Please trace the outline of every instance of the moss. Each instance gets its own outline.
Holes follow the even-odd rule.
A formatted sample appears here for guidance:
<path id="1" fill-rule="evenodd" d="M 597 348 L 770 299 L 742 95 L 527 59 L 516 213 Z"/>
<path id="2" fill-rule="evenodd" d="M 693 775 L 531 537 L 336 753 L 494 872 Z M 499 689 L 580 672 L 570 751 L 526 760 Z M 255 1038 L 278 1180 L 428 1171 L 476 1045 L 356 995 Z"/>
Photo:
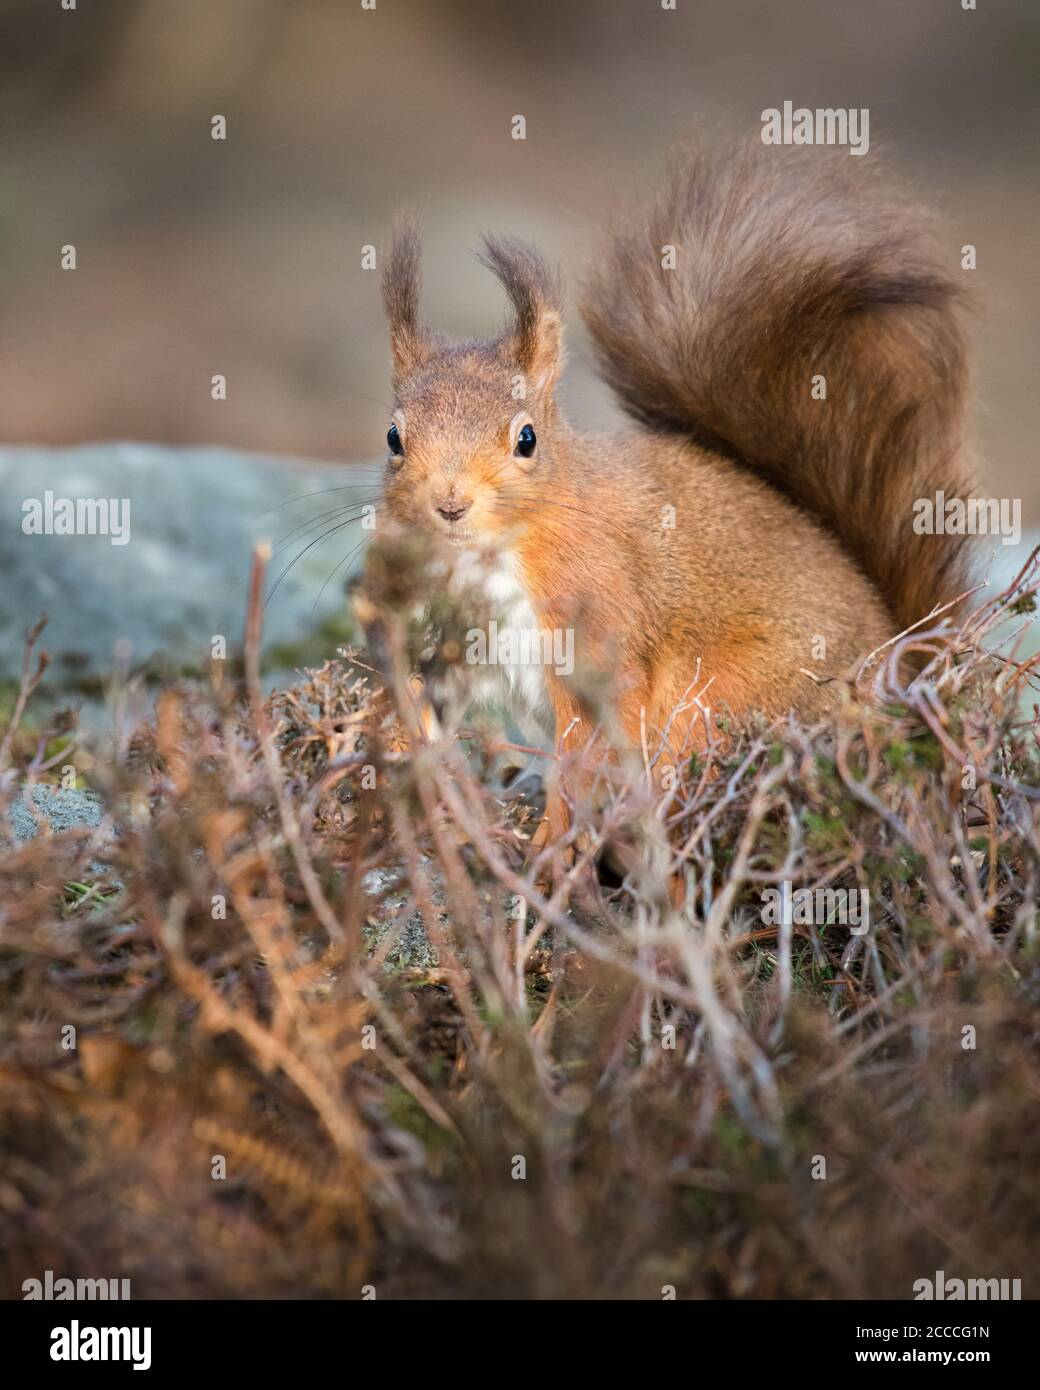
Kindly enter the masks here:
<path id="1" fill-rule="evenodd" d="M 846 822 L 837 814 L 822 814 L 805 810 L 802 819 L 807 831 L 807 839 L 814 850 L 825 852 L 840 848 L 846 843 Z"/>
<path id="2" fill-rule="evenodd" d="M 421 1144 L 431 1170 L 445 1176 L 457 1147 L 456 1135 L 435 1122 L 419 1102 L 401 1085 L 395 1082 L 389 1088 L 386 1097 L 387 1118 L 393 1126 L 410 1134 Z"/>

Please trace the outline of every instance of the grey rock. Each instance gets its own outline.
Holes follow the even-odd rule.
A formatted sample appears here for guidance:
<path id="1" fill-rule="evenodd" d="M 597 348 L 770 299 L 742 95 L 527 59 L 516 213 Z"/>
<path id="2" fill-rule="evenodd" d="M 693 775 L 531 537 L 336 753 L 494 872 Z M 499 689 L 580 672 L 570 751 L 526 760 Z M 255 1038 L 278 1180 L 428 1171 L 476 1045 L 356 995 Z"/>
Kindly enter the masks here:
<path id="1" fill-rule="evenodd" d="M 9 814 L 11 825 L 16 839 L 22 842 L 34 838 L 40 831 L 41 825 L 49 825 L 55 834 L 81 827 L 95 828 L 101 825 L 104 810 L 99 799 L 87 791 L 60 788 L 45 783 L 23 788 L 20 794 L 10 805 Z"/>
<path id="2" fill-rule="evenodd" d="M 976 603 L 983 604 L 997 596 L 1014 581 L 1026 563 L 1033 549 L 1040 545 L 1040 531 L 1024 531 L 1020 544 L 1013 546 L 1004 546 L 998 541 L 984 538 L 979 547 L 978 572 L 988 580 L 988 586 L 977 596 Z M 1015 660 L 1026 661 L 1040 649 L 1040 621 L 1036 613 L 1015 615 L 1006 619 L 991 632 L 988 642 L 989 647 L 996 647 L 1015 633 Z M 1036 696 L 1027 684 L 1023 683 L 1020 692 L 1021 707 L 1025 718 L 1030 716 Z"/>
<path id="3" fill-rule="evenodd" d="M 65 789 L 49 784 L 38 784 L 22 788 L 8 807 L 9 823 L 16 841 L 23 843 L 36 837 L 45 827 L 57 834 L 80 828 L 97 829 L 102 825 L 104 814 L 102 802 L 91 792 L 75 789 Z M 109 866 L 95 858 L 88 861 L 88 872 L 99 877 L 108 877 Z M 0 819 L 0 847 L 9 838 Z"/>
<path id="4" fill-rule="evenodd" d="M 297 663 L 295 649 L 333 616 L 343 615 L 341 642 L 349 633 L 342 585 L 361 555 L 346 563 L 318 596 L 328 576 L 368 534 L 342 512 L 321 523 L 321 514 L 373 495 L 355 472 L 213 448 L 178 449 L 118 442 L 67 449 L 0 448 L 0 683 L 15 681 L 20 670 L 25 630 L 46 610 L 49 620 L 41 642 L 53 658 L 44 690 L 57 697 L 98 690 L 111 671 L 117 646 L 128 655 L 130 670 L 203 671 L 208 667 L 212 637 L 222 634 L 233 652 L 243 630 L 251 549 L 257 538 L 283 542 L 268 569 L 268 588 L 298 553 L 300 561 L 288 570 L 266 608 L 264 640 L 270 664 L 289 673 Z M 34 498 L 42 504 L 48 491 L 56 499 L 129 499 L 128 542 L 114 545 L 110 534 L 25 534 Z M 320 541 L 323 530 L 342 522 L 345 528 Z M 332 655 L 337 641 L 330 635 L 324 655 Z"/>
<path id="5" fill-rule="evenodd" d="M 1026 562 L 1033 549 L 1040 545 L 1040 530 L 1026 530 L 1018 544 L 1005 546 L 996 538 L 982 538 L 978 543 L 979 558 L 978 565 L 981 572 L 989 578 L 989 588 L 980 598 L 983 602 L 992 594 L 998 593 L 1013 581 Z"/>
<path id="6" fill-rule="evenodd" d="M 440 961 L 428 937 L 420 915 L 416 910 L 409 917 L 384 962 L 384 970 L 412 967 L 426 969 L 436 968 Z M 382 898 L 388 906 L 398 910 L 407 897 L 407 887 L 400 873 L 383 869 L 368 871 L 363 880 L 363 887 L 370 896 Z M 369 947 L 374 951 L 390 931 L 389 925 L 365 928 L 365 935 Z M 438 903 L 444 897 L 439 890 L 434 889 L 434 902 Z"/>

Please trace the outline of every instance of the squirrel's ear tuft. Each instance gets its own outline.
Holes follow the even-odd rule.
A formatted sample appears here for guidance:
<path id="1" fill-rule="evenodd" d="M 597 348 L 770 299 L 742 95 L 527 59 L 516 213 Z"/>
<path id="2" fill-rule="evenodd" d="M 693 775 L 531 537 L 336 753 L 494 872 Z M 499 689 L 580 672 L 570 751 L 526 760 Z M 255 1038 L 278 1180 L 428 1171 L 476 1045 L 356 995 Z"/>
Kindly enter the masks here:
<path id="1" fill-rule="evenodd" d="M 536 395 L 551 390 L 559 374 L 563 359 L 562 299 L 558 274 L 532 247 L 520 241 L 502 237 L 485 237 L 484 252 L 479 258 L 500 280 L 514 308 L 515 323 L 501 344 L 528 378 L 531 389 Z"/>
<path id="2" fill-rule="evenodd" d="M 382 277 L 383 298 L 389 326 L 395 380 L 400 380 L 415 371 L 427 354 L 427 341 L 419 319 L 421 243 L 417 225 L 410 220 L 396 224 Z"/>

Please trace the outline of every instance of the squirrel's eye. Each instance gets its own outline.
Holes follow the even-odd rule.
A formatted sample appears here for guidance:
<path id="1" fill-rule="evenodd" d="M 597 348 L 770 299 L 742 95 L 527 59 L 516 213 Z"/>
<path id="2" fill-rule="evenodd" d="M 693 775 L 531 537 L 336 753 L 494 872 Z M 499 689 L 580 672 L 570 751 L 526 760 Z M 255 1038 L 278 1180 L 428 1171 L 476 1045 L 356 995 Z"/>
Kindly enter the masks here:
<path id="1" fill-rule="evenodd" d="M 392 455 L 397 456 L 402 456 L 404 452 L 397 425 L 392 423 L 387 434 L 387 443 Z"/>
<path id="2" fill-rule="evenodd" d="M 533 455 L 537 443 L 535 432 L 531 424 L 526 424 L 519 432 L 516 447 L 516 452 L 520 457 L 529 458 Z"/>

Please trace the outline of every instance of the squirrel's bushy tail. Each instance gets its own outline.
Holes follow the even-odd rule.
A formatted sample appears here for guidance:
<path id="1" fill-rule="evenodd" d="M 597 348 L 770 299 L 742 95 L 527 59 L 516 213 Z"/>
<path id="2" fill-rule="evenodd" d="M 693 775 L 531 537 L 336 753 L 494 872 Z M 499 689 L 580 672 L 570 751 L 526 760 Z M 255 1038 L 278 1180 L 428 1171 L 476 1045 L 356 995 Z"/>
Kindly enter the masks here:
<path id="1" fill-rule="evenodd" d="M 960 257 L 952 242 L 939 253 L 927 219 L 843 150 L 770 148 L 756 143 L 714 159 L 694 150 L 678 161 L 659 199 L 632 225 L 619 227 L 588 278 L 582 308 L 605 378 L 629 413 L 650 429 L 677 433 L 737 460 L 774 484 L 826 525 L 870 576 L 900 623 L 908 626 L 963 590 L 968 567 L 965 537 L 914 534 L 914 499 L 966 495 L 960 447 L 966 379 L 965 348 L 952 272 Z"/>

